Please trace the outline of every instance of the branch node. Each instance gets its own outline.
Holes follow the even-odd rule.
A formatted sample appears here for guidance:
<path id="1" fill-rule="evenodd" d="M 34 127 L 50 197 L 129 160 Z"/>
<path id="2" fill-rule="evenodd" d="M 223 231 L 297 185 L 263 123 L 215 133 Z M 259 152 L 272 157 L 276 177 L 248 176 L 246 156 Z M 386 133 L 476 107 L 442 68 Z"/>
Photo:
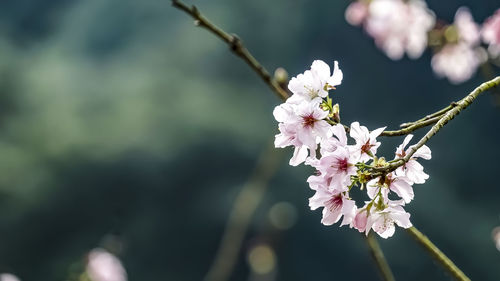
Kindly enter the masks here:
<path id="1" fill-rule="evenodd" d="M 241 49 L 242 48 L 242 44 L 240 39 L 237 35 L 233 33 L 233 34 L 229 35 L 231 36 L 231 45 L 230 43 L 231 50 L 236 52 L 236 51 Z"/>
<path id="2" fill-rule="evenodd" d="M 191 9 L 194 14 L 198 17 L 200 16 L 200 13 L 198 9 L 195 5 L 192 5 Z"/>

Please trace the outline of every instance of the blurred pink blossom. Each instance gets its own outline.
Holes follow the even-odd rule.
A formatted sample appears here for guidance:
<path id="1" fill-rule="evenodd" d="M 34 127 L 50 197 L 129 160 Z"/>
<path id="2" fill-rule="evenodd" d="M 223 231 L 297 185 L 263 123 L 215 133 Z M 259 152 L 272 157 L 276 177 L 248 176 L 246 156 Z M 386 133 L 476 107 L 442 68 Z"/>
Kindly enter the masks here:
<path id="1" fill-rule="evenodd" d="M 0 274 L 0 281 L 20 281 L 20 279 L 16 276 L 12 274 L 8 273 L 4 273 Z"/>
<path id="2" fill-rule="evenodd" d="M 464 43 L 459 43 L 457 44 L 448 44 L 444 47 L 436 54 L 432 57 L 431 66 L 436 74 L 441 77 L 447 77 L 450 82 L 454 84 L 459 84 L 469 79 L 476 72 L 477 68 L 480 64 L 480 59 L 474 50 Z"/>
<path id="3" fill-rule="evenodd" d="M 87 264 L 86 271 L 92 281 L 127 281 L 127 275 L 125 270 L 122 264 L 118 258 L 114 255 L 103 249 L 98 248 L 92 250 L 88 255 L 88 260 Z"/>
<path id="4" fill-rule="evenodd" d="M 364 2 L 357 1 L 353 2 L 348 6 L 346 10 L 345 15 L 346 20 L 349 24 L 357 26 L 362 24 L 368 15 L 368 6 L 369 5 Z"/>
<path id="5" fill-rule="evenodd" d="M 365 27 L 368 34 L 373 37 L 377 46 L 385 52 L 387 56 L 393 60 L 400 60 L 405 54 L 414 59 L 420 57 L 427 46 L 427 33 L 435 25 L 435 15 L 427 7 L 425 1 L 415 0 L 406 1 L 398 0 L 373 0 L 369 6 L 369 13 L 366 20 Z"/>
<path id="6" fill-rule="evenodd" d="M 470 45 L 475 45 L 479 44 L 480 39 L 479 26 L 474 20 L 471 14 L 469 9 L 465 7 L 460 7 L 457 11 L 455 15 L 454 24 L 458 30 L 459 40 L 466 43 Z"/>
<path id="7" fill-rule="evenodd" d="M 492 237 L 496 247 L 500 252 L 500 226 L 496 227 L 495 227 L 492 232 Z"/>
<path id="8" fill-rule="evenodd" d="M 488 50 L 491 56 L 496 57 L 500 56 L 500 8 L 495 13 L 495 14 L 488 18 L 483 25 L 481 30 L 481 34 L 483 41 L 489 45 Z"/>
<path id="9" fill-rule="evenodd" d="M 469 9 L 462 7 L 457 10 L 453 26 L 455 30 L 450 31 L 457 33 L 450 36 L 452 40 L 443 46 L 441 50 L 434 55 L 431 62 L 431 66 L 436 74 L 441 77 L 446 77 L 451 83 L 456 84 L 464 82 L 472 77 L 483 60 L 478 49 L 480 36 L 479 27 L 474 21 Z"/>

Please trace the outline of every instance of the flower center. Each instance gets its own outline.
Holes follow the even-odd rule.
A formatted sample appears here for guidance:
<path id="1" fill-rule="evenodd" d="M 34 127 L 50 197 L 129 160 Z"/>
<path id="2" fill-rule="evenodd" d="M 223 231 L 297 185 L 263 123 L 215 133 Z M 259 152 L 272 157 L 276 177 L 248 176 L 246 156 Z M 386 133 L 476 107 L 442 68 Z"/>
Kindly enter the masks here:
<path id="1" fill-rule="evenodd" d="M 337 210 L 342 207 L 342 198 L 340 194 L 339 194 L 337 195 L 336 195 L 329 200 L 329 209 L 331 212 L 335 212 L 333 211 Z"/>
<path id="2" fill-rule="evenodd" d="M 336 167 L 339 170 L 337 171 L 347 172 L 348 166 L 349 166 L 348 159 L 346 158 L 342 158 L 337 160 Z"/>
<path id="3" fill-rule="evenodd" d="M 306 127 L 314 127 L 314 124 L 317 120 L 311 115 L 313 114 L 310 114 L 302 117 L 303 119 L 303 126 Z"/>
<path id="4" fill-rule="evenodd" d="M 306 89 L 311 99 L 315 99 L 314 98 L 318 97 L 319 91 L 315 89 L 312 87 L 304 86 Z"/>
<path id="5" fill-rule="evenodd" d="M 361 151 L 364 153 L 368 154 L 370 151 L 371 147 L 376 146 L 374 145 L 369 143 L 369 139 L 361 148 Z"/>
<path id="6" fill-rule="evenodd" d="M 404 158 L 406 155 L 406 153 L 404 149 L 403 149 L 401 153 L 397 153 L 397 156 L 401 158 Z"/>

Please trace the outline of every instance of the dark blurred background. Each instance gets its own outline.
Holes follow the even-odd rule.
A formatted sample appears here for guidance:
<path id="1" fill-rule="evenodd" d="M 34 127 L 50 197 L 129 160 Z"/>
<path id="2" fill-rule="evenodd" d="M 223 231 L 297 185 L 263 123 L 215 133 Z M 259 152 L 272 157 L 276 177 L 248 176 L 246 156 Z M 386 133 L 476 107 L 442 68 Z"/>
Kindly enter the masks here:
<path id="1" fill-rule="evenodd" d="M 379 279 L 362 236 L 352 229 L 321 225 L 321 211 L 310 212 L 307 199 L 313 194 L 304 180 L 313 171 L 308 167 L 288 167 L 291 150 L 266 152 L 278 129 L 271 110 L 280 102 L 250 69 L 213 35 L 193 26 L 192 18 L 173 8 L 168 0 L 45 0 L 0 1 L 0 271 L 16 273 L 22 280 L 67 280 L 82 268 L 86 253 L 93 248 L 120 244 L 119 254 L 131 280 L 201 280 L 210 267 L 235 197 L 250 177 L 261 153 L 271 153 L 282 160 L 250 224 L 230 280 L 359 280 Z M 436 110 L 460 98 L 486 79 L 479 73 L 458 87 L 435 77 L 431 69 L 429 51 L 417 60 L 390 61 L 359 28 L 348 25 L 343 16 L 349 1 L 262 0 L 248 1 L 193 1 L 204 14 L 226 30 L 238 34 L 257 58 L 271 71 L 282 66 L 293 76 L 306 70 L 314 59 L 322 59 L 331 65 L 338 60 L 345 77 L 333 99 L 340 103 L 343 121 L 348 124 L 356 120 L 372 129 L 387 125 L 392 128 Z M 433 152 L 433 160 L 423 163 L 431 179 L 424 185 L 416 186 L 416 199 L 407 207 L 413 222 L 474 280 L 500 280 L 500 255 L 491 238 L 491 230 L 500 224 L 500 186 L 498 181 L 500 150 L 500 109 L 491 95 L 485 95 L 448 125 L 428 143 Z M 398 228 L 394 237 L 380 242 L 398 280 L 446 280 L 450 279 L 406 233 Z M 451 22 L 458 6 L 469 6 L 476 21 L 481 23 L 499 7 L 498 1 L 427 1 L 438 17 Z M 250 253 L 255 245 L 266 245 L 271 258 L 269 279 L 258 279 Z M 385 139 L 379 154 L 391 157 L 402 138 Z M 273 208 L 291 222 L 284 227 L 273 223 Z"/>

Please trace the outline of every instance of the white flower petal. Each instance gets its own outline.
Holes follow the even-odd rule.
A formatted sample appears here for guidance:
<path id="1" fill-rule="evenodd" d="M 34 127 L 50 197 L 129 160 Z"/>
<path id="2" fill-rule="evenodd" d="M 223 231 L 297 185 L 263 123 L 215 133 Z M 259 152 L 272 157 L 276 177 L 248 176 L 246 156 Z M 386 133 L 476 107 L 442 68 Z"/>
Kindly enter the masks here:
<path id="1" fill-rule="evenodd" d="M 334 87 L 340 85 L 343 79 L 343 73 L 340 69 L 336 60 L 334 63 L 334 71 L 332 76 L 327 80 L 328 85 Z"/>
<path id="2" fill-rule="evenodd" d="M 411 202 L 411 201 L 414 197 L 414 192 L 412 186 L 405 180 L 401 178 L 397 178 L 390 184 L 390 189 L 393 191 L 407 203 Z"/>
<path id="3" fill-rule="evenodd" d="M 324 61 L 320 60 L 314 60 L 311 66 L 311 71 L 320 78 L 320 82 L 321 81 L 324 83 L 329 79 L 330 75 L 330 67 Z"/>
<path id="4" fill-rule="evenodd" d="M 289 162 L 290 165 L 293 166 L 297 166 L 305 161 L 308 155 L 308 151 L 307 146 L 302 146 L 298 147 L 295 147 L 293 156 L 292 157 Z"/>

